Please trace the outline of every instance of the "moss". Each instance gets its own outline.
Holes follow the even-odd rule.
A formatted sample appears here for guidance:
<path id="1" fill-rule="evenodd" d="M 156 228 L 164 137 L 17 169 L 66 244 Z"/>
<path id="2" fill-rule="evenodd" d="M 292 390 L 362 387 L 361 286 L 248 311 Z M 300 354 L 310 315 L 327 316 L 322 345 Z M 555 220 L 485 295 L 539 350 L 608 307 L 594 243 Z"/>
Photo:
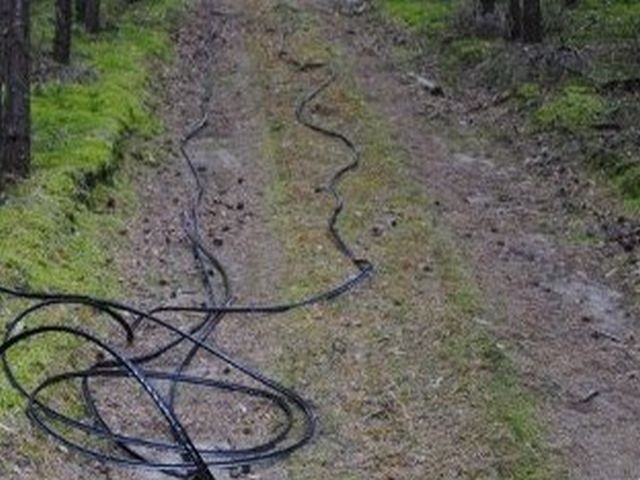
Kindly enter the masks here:
<path id="1" fill-rule="evenodd" d="M 598 0 L 584 0 L 578 3 L 577 8 L 569 11 L 569 24 L 566 29 L 570 34 L 573 41 L 580 43 L 594 40 L 600 42 L 615 39 L 627 39 L 634 40 L 637 36 L 638 28 L 640 24 L 640 2 L 633 0 L 612 0 L 605 2 Z"/>
<path id="2" fill-rule="evenodd" d="M 0 277 L 3 283 L 35 290 L 73 292 L 112 297 L 119 293 L 119 279 L 112 262 L 127 206 L 131 206 L 132 195 L 127 180 L 116 172 L 122 160 L 124 140 L 132 136 L 150 136 L 161 127 L 150 111 L 147 90 L 149 78 L 144 62 L 152 58 L 168 59 L 171 49 L 165 25 L 168 13 L 182 4 L 180 0 L 161 0 L 151 7 L 137 6 L 123 14 L 118 30 L 93 38 L 77 33 L 74 37 L 74 55 L 96 72 L 95 79 L 87 83 L 47 83 L 33 88 L 33 172 L 30 178 L 8 192 L 8 199 L 0 209 Z M 14 354 L 19 376 L 29 382 L 37 378 L 50 360 L 69 352 L 69 340 L 45 341 Z M 50 4 L 38 3 L 36 7 L 35 37 L 47 38 L 49 29 L 44 12 L 51 12 Z M 0 379 L 0 414 L 19 405 L 17 396 Z M 0 326 L 11 317 L 22 304 L 1 299 Z M 54 312 L 52 320 L 70 321 L 85 318 L 75 312 L 67 319 L 62 312 Z M 107 205 L 113 197 L 118 199 L 116 212 Z"/>
<path id="3" fill-rule="evenodd" d="M 461 84 L 460 77 L 462 73 L 476 66 L 486 59 L 490 57 L 495 48 L 494 42 L 474 37 L 469 37 L 454 40 L 441 47 L 441 61 L 444 68 L 442 73 L 448 84 L 456 87 Z"/>
<path id="4" fill-rule="evenodd" d="M 455 2 L 448 0 L 384 0 L 382 4 L 387 13 L 401 20 L 411 27 L 428 33 L 433 34 L 441 32 L 445 29 L 454 9 Z"/>
<path id="5" fill-rule="evenodd" d="M 621 195 L 623 199 L 633 211 L 638 211 L 637 207 L 640 203 L 640 166 L 637 160 L 630 151 L 625 151 L 619 148 L 614 149 L 600 149 L 596 152 L 591 154 L 588 161 L 590 166 L 608 178 Z"/>
<path id="6" fill-rule="evenodd" d="M 614 178 L 614 182 L 618 187 L 626 198 L 633 203 L 638 203 L 640 200 L 640 168 L 637 164 L 626 169 L 625 169 L 624 173 L 619 175 Z"/>
<path id="7" fill-rule="evenodd" d="M 529 104 L 539 99 L 542 94 L 541 87 L 535 83 L 527 82 L 516 87 L 514 94 L 516 99 L 522 103 Z"/>
<path id="8" fill-rule="evenodd" d="M 460 65 L 472 65 L 480 62 L 489 56 L 493 48 L 493 42 L 474 37 L 455 40 L 450 43 L 446 50 L 446 55 Z"/>
<path id="9" fill-rule="evenodd" d="M 592 126 L 604 115 L 607 106 L 605 101 L 589 87 L 569 86 L 563 89 L 561 93 L 538 109 L 534 117 L 535 124 L 543 129 L 557 129 L 572 132 L 576 132 Z"/>

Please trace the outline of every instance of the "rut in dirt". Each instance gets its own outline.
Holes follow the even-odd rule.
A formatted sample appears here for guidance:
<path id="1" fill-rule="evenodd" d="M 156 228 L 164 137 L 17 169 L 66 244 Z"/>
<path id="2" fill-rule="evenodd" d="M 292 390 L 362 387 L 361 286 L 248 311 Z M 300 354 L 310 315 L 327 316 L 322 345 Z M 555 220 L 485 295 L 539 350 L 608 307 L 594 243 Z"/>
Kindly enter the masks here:
<path id="1" fill-rule="evenodd" d="M 337 224 L 345 203 L 339 191 L 339 184 L 344 176 L 358 168 L 361 157 L 356 146 L 345 134 L 316 123 L 307 117 L 306 110 L 336 79 L 336 73 L 328 69 L 325 80 L 304 97 L 295 110 L 295 117 L 301 124 L 328 139 L 340 142 L 349 152 L 351 159 L 330 177 L 326 189 L 335 202 L 328 224 L 328 230 L 338 251 L 349 260 L 358 273 L 328 290 L 289 303 L 234 305 L 233 286 L 226 269 L 202 236 L 203 224 L 201 220 L 209 190 L 190 152 L 191 145 L 210 124 L 212 86 L 209 79 L 214 75 L 215 50 L 225 42 L 224 33 L 227 23 L 237 16 L 216 10 L 210 1 L 193 8 L 204 16 L 207 28 L 198 28 L 194 51 L 189 59 L 192 72 L 203 81 L 198 118 L 188 120 L 192 125 L 179 141 L 179 150 L 191 174 L 188 191 L 187 209 L 181 213 L 182 230 L 197 270 L 202 278 L 201 288 L 204 301 L 202 305 L 160 305 L 144 310 L 121 303 L 81 295 L 26 292 L 2 287 L 0 292 L 11 297 L 35 302 L 9 324 L 4 344 L 0 348 L 10 383 L 29 403 L 27 414 L 35 424 L 66 447 L 102 463 L 155 470 L 171 476 L 190 478 L 214 479 L 212 468 L 237 469 L 247 473 L 252 465 L 282 459 L 308 443 L 314 436 L 316 419 L 311 405 L 297 393 L 229 355 L 210 341 L 219 325 L 227 314 L 276 314 L 332 300 L 356 287 L 371 273 L 373 266 L 366 260 L 357 257 L 340 233 Z M 180 401 L 184 391 L 193 390 L 192 395 L 212 395 L 196 391 L 209 389 L 218 394 L 250 397 L 252 401 L 265 403 L 280 416 L 279 425 L 260 443 L 242 447 L 197 445 L 179 413 L 186 409 Z M 50 377 L 30 392 L 15 376 L 11 364 L 4 355 L 34 337 L 55 333 L 70 335 L 95 347 L 108 359 L 99 361 L 85 369 Z M 23 330 L 23 326 L 31 316 L 54 305 L 72 308 L 83 306 L 91 307 L 99 320 L 114 320 L 122 330 L 129 344 L 136 345 L 136 338 L 152 330 L 154 336 L 163 331 L 175 339 L 162 342 L 155 341 L 152 349 L 131 353 L 97 335 L 75 327 L 50 325 Z M 123 413 L 104 403 L 106 395 L 96 389 L 107 389 L 113 394 L 112 379 L 116 385 L 128 382 L 139 385 L 138 400 L 147 404 L 145 410 L 131 410 L 138 424 L 166 423 L 166 439 L 157 440 L 158 428 L 134 434 L 123 419 Z M 81 401 L 86 418 L 79 418 L 50 406 L 43 398 L 46 391 L 67 382 L 71 384 L 77 381 L 81 384 Z M 198 375 L 191 367 L 195 358 L 207 356 L 223 364 L 227 374 L 244 377 L 244 381 Z M 175 317 L 188 315 L 197 318 L 190 327 L 177 326 Z"/>
<path id="2" fill-rule="evenodd" d="M 545 146 L 525 152 L 526 158 L 515 156 L 511 146 L 485 141 L 486 133 L 469 125 L 481 124 L 482 111 L 473 114 L 469 105 L 460 104 L 455 98 L 439 99 L 424 91 L 410 78 L 406 64 L 394 57 L 393 46 L 410 38 L 393 26 L 376 24 L 369 18 L 353 19 L 327 33 L 349 45 L 352 58 L 359 58 L 356 69 L 361 87 L 382 114 L 394 123 L 398 141 L 410 151 L 412 169 L 434 199 L 433 210 L 452 238 L 482 290 L 488 308 L 470 321 L 479 322 L 505 346 L 524 386 L 536 396 L 539 409 L 535 412 L 545 428 L 547 445 L 562 466 L 560 473 L 543 477 L 600 480 L 623 480 L 639 478 L 640 432 L 637 421 L 640 402 L 637 293 L 629 286 L 636 273 L 637 255 L 603 237 L 587 242 L 576 240 L 576 224 L 597 231 L 603 219 L 597 212 L 609 205 L 601 203 L 606 194 L 594 188 L 591 194 L 586 187 L 594 184 L 586 173 L 571 171 L 564 176 L 544 166 Z M 438 73 L 426 52 L 424 61 L 417 61 L 408 67 L 432 76 Z M 443 115 L 439 122 L 424 113 L 434 110 Z"/>

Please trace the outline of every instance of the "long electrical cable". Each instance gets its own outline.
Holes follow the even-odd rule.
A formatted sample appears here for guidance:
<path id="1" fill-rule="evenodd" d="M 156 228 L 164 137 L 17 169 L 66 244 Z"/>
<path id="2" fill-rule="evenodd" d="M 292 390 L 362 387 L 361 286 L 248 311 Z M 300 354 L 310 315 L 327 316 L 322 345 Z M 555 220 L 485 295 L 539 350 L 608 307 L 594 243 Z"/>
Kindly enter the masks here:
<path id="1" fill-rule="evenodd" d="M 356 145 L 343 133 L 315 123 L 308 115 L 308 106 L 336 81 L 337 75 L 333 67 L 328 67 L 328 77 L 299 102 L 295 111 L 297 121 L 312 131 L 341 143 L 349 153 L 350 161 L 331 176 L 326 188 L 336 202 L 328 223 L 328 231 L 338 250 L 354 266 L 356 273 L 332 288 L 296 301 L 264 305 L 233 305 L 232 286 L 224 267 L 207 247 L 200 234 L 200 207 L 207 192 L 188 152 L 188 146 L 209 124 L 210 85 L 206 87 L 200 103 L 201 117 L 180 141 L 180 151 L 192 175 L 194 187 L 188 208 L 182 215 L 182 225 L 190 244 L 196 266 L 201 273 L 203 290 L 206 300 L 204 306 L 161 306 L 145 311 L 128 304 L 82 295 L 31 292 L 0 286 L 0 295 L 31 301 L 29 305 L 7 324 L 4 340 L 0 347 L 3 369 L 10 384 L 26 401 L 26 414 L 33 423 L 63 445 L 90 458 L 104 463 L 157 470 L 174 477 L 216 480 L 210 468 L 247 468 L 254 464 L 282 459 L 303 446 L 313 438 L 316 428 L 316 418 L 311 404 L 294 391 L 222 351 L 209 338 L 226 315 L 281 313 L 333 299 L 349 291 L 362 282 L 373 270 L 372 263 L 356 256 L 339 231 L 337 224 L 345 205 L 338 188 L 344 176 L 358 167 L 362 155 Z M 285 419 L 271 437 L 254 446 L 245 448 L 205 448 L 195 443 L 176 412 L 181 388 L 190 386 L 244 395 L 269 402 Z M 29 340 L 54 334 L 70 336 L 102 351 L 104 358 L 85 369 L 72 370 L 47 377 L 36 388 L 28 389 L 19 379 L 7 353 L 13 350 L 28 347 Z M 101 410 L 91 384 L 103 379 L 124 379 L 135 383 L 151 401 L 166 424 L 171 440 L 162 440 L 119 432 Z M 51 308 L 90 307 L 100 319 L 107 318 L 121 329 L 129 345 L 135 341 L 137 326 L 142 322 L 149 322 L 171 334 L 174 338 L 150 352 L 129 356 L 116 347 L 114 339 L 104 340 L 94 333 L 64 324 L 26 326 L 29 320 Z M 44 399 L 60 384 L 80 382 L 84 416 L 80 419 L 60 410 Z M 199 353 L 219 360 L 250 381 L 245 383 L 189 374 L 189 366 Z M 152 367 L 151 362 L 162 358 L 185 344 L 189 346 L 178 366 L 172 369 Z M 162 318 L 165 313 L 196 315 L 201 317 L 197 326 L 185 330 Z M 206 58 L 205 67 L 211 70 L 213 63 L 212 48 L 221 31 L 215 29 L 202 43 L 201 52 Z M 79 434 L 107 444 L 109 449 L 101 448 L 79 438 Z M 159 386 L 163 381 L 171 386 L 164 395 Z"/>

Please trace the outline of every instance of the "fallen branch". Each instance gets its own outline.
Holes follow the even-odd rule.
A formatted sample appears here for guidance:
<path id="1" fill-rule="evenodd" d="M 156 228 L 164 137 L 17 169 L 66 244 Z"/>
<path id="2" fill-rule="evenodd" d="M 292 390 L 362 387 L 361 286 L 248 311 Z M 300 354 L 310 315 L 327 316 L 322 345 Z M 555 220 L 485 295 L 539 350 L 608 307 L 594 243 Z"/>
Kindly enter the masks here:
<path id="1" fill-rule="evenodd" d="M 437 96 L 441 96 L 445 94 L 441 86 L 434 81 L 426 78 L 420 75 L 413 73 L 409 73 L 409 76 L 415 79 L 419 86 L 420 86 L 432 95 Z"/>
<path id="2" fill-rule="evenodd" d="M 16 431 L 12 429 L 1 423 L 0 424 L 0 429 L 4 430 L 7 433 L 12 434 L 16 434 Z"/>

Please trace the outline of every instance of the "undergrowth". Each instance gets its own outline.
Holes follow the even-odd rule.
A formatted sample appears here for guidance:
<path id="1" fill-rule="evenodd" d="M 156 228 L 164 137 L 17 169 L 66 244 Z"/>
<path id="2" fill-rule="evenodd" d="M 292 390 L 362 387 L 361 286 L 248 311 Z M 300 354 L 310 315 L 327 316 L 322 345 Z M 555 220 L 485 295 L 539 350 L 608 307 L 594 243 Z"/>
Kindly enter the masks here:
<path id="1" fill-rule="evenodd" d="M 480 19 L 474 3 L 468 0 L 446 2 L 438 0 L 379 0 L 380 8 L 393 18 L 404 22 L 419 36 L 428 39 L 424 44 L 426 49 L 440 61 L 439 78 L 459 96 L 483 92 L 495 98 L 506 95 L 512 108 L 525 128 L 519 131 L 552 134 L 547 142 L 562 152 L 571 141 L 580 143 L 582 165 L 604 174 L 625 205 L 640 205 L 640 190 L 637 186 L 637 169 L 628 161 L 628 157 L 640 154 L 635 140 L 640 111 L 637 107 L 638 87 L 612 87 L 613 83 L 638 79 L 640 60 L 637 54 L 640 47 L 640 3 L 630 0 L 579 0 L 572 8 L 551 0 L 542 0 L 545 34 L 544 43 L 526 46 L 505 40 L 506 23 L 503 17 L 508 3 L 504 1 L 496 2 L 498 15 Z M 601 126 L 610 126 L 621 133 L 617 136 L 624 141 L 611 142 Z"/>
<path id="2" fill-rule="evenodd" d="M 114 254 L 121 243 L 119 232 L 123 227 L 124 217 L 134 204 L 134 195 L 126 176 L 119 172 L 129 138 L 149 137 L 158 132 L 162 125 L 154 117 L 150 106 L 148 61 L 152 59 L 168 60 L 171 53 L 167 27 L 170 17 L 181 6 L 182 0 L 157 0 L 153 2 L 142 2 L 119 14 L 116 28 L 112 28 L 95 37 L 76 31 L 73 40 L 73 69 L 89 69 L 92 73 L 90 80 L 73 82 L 49 81 L 35 85 L 33 93 L 33 172 L 29 179 L 5 193 L 5 202 L 0 208 L 0 277 L 2 284 L 37 291 L 82 293 L 114 298 L 120 291 L 120 281 L 112 263 Z M 30 348 L 11 354 L 19 368 L 18 375 L 28 384 L 39 377 L 51 360 L 69 352 L 70 341 L 60 337 L 57 341 L 38 342 Z M 34 38 L 47 38 L 51 34 L 49 16 L 54 9 L 50 3 L 38 2 L 34 16 Z M 19 406 L 18 396 L 0 378 L 0 414 Z M 0 327 L 23 304 L 0 297 Z M 69 323 L 64 312 L 55 312 L 55 319 Z M 73 312 L 74 321 L 84 317 Z"/>

